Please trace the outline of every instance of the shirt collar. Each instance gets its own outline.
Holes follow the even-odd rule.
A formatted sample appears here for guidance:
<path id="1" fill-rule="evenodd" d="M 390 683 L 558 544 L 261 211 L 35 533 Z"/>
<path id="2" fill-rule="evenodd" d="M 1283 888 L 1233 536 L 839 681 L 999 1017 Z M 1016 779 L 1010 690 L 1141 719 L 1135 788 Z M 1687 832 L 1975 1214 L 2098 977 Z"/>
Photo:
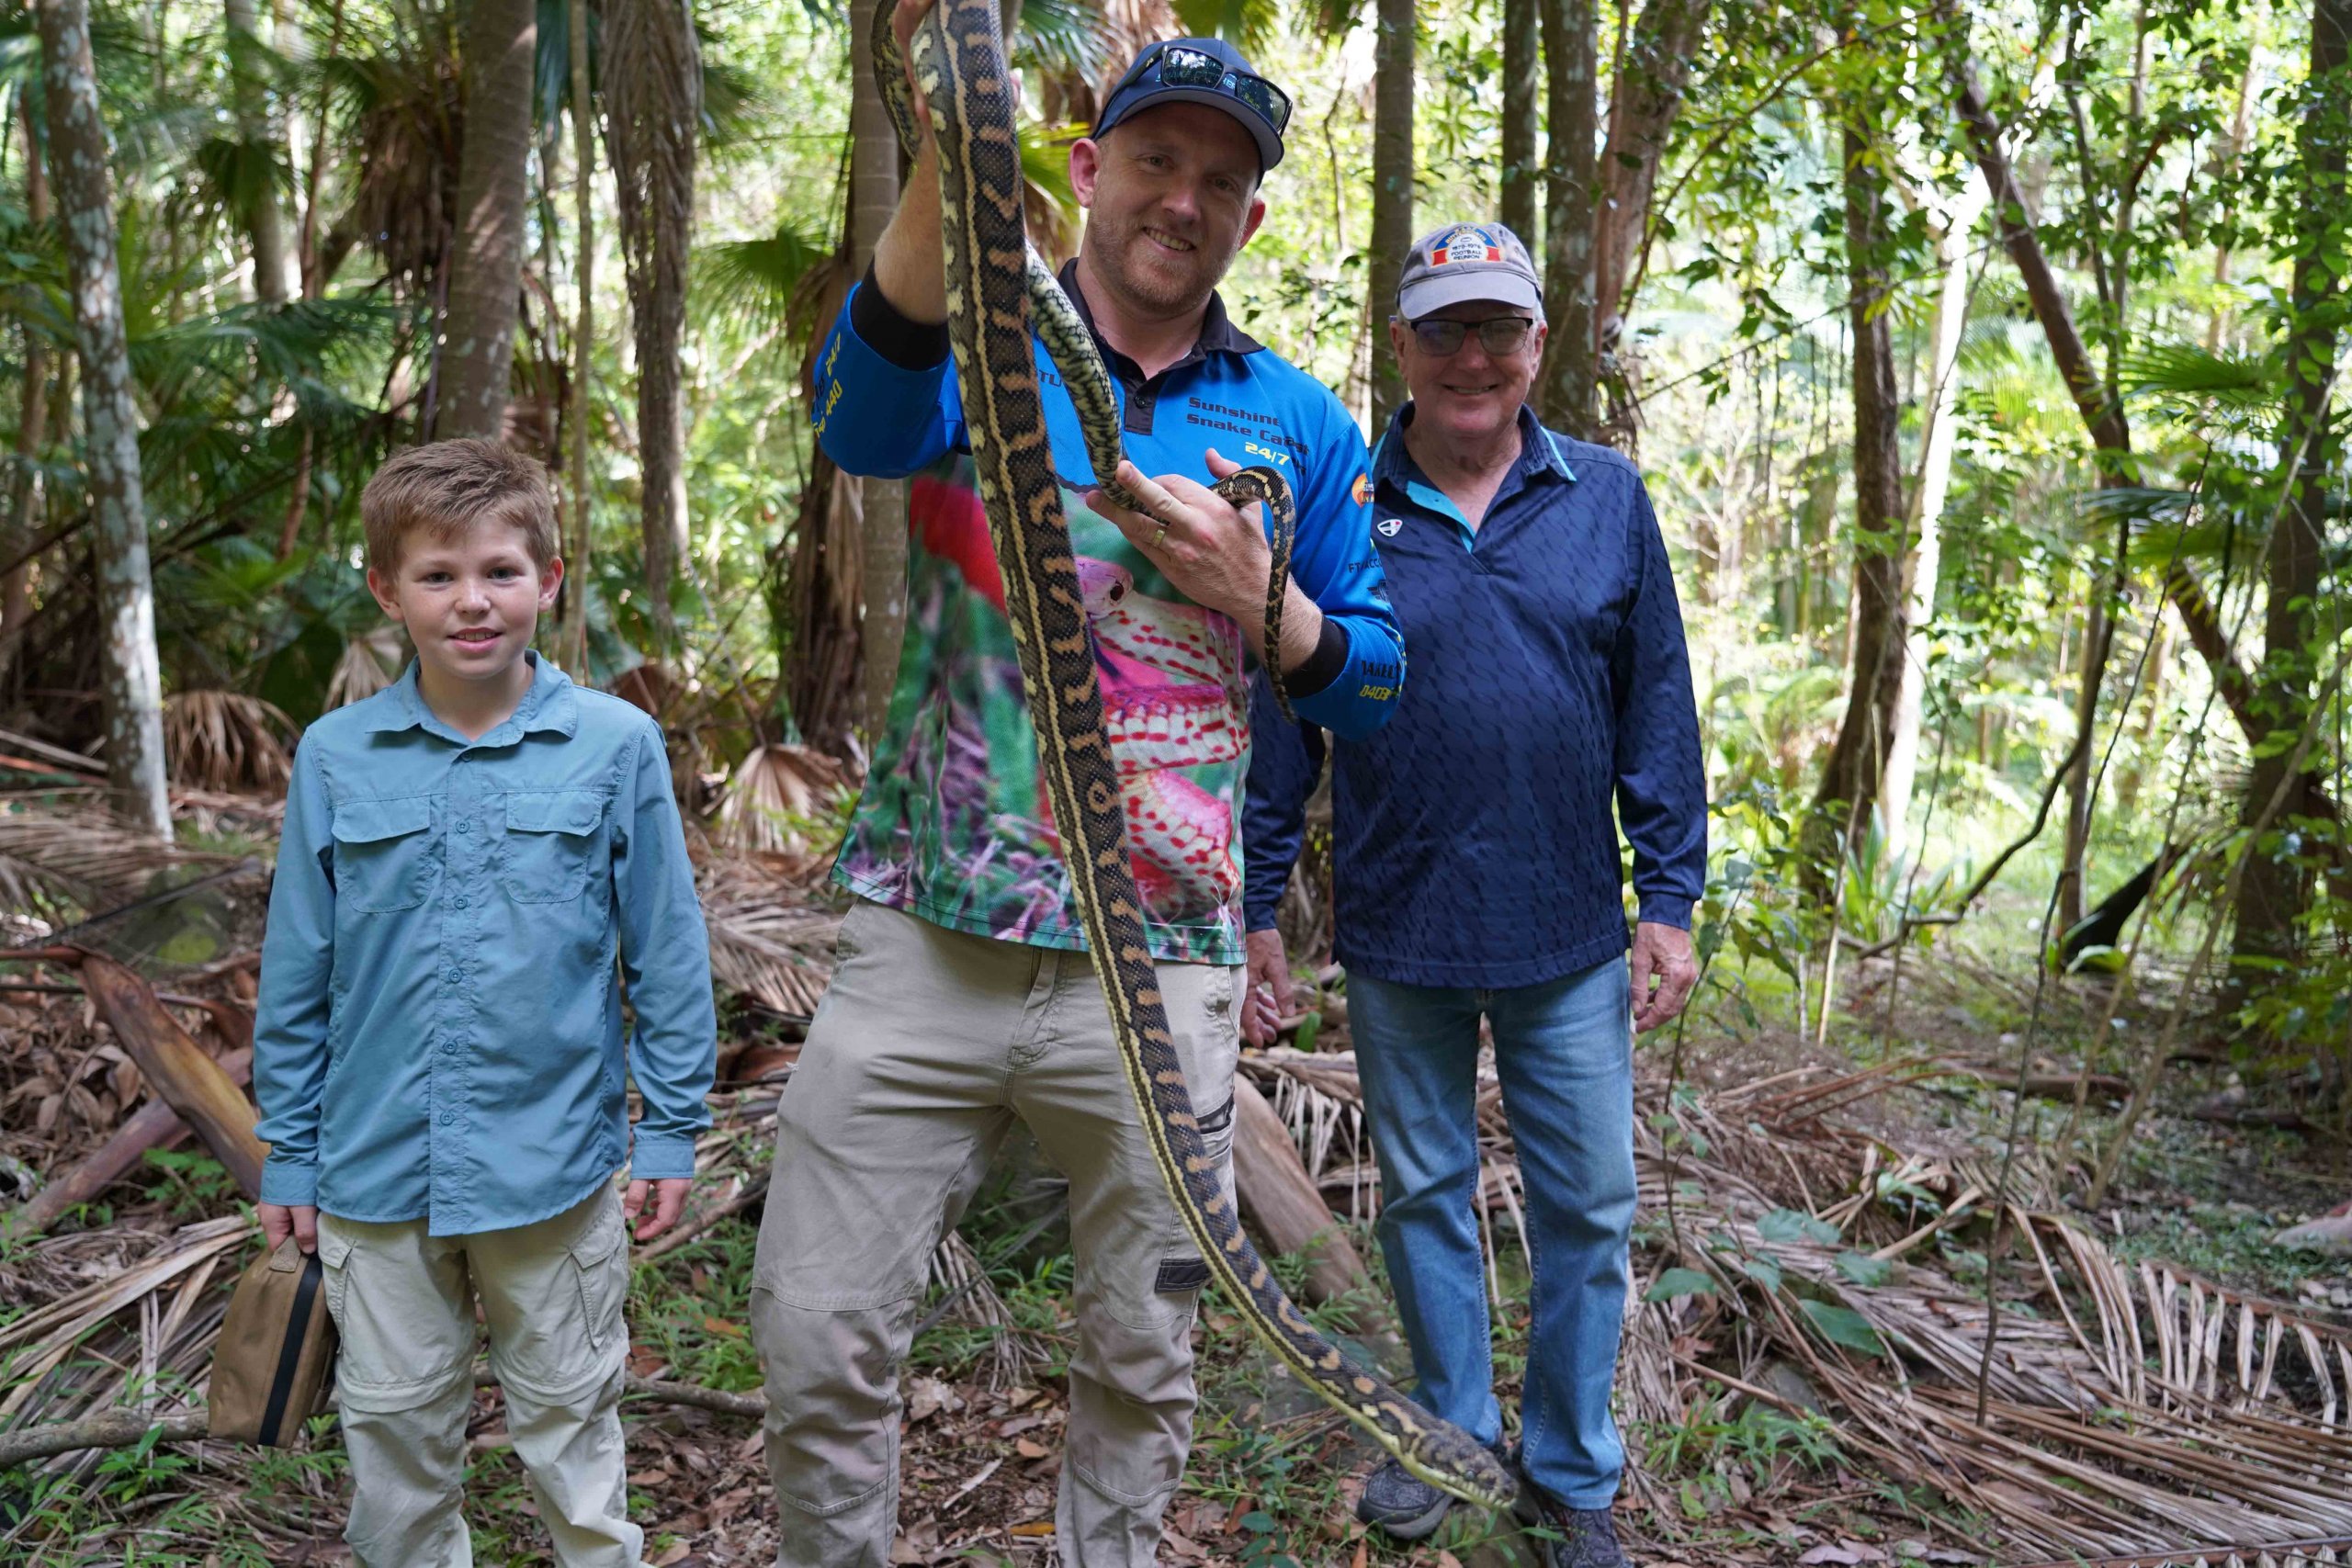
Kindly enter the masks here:
<path id="1" fill-rule="evenodd" d="M 575 685 L 563 671 L 531 649 L 524 655 L 533 667 L 533 681 L 517 708 L 509 718 L 469 745 L 501 744 L 534 733 L 549 732 L 570 737 L 577 731 L 578 711 Z M 417 727 L 453 738 L 456 733 L 431 714 L 418 689 L 419 662 L 413 658 L 400 680 L 373 702 L 364 728 L 370 733 L 398 732 Z"/>
<path id="2" fill-rule="evenodd" d="M 1173 371 L 1203 361 L 1211 352 L 1246 355 L 1261 351 L 1263 345 L 1233 324 L 1218 292 L 1211 292 L 1193 348 L 1168 369 Z M 1106 362 L 1125 379 L 1141 381 L 1140 368 L 1130 358 L 1109 345 L 1096 327 L 1091 307 L 1078 281 L 1078 265 L 1075 259 L 1065 264 L 1057 280 L 1094 338 Z"/>

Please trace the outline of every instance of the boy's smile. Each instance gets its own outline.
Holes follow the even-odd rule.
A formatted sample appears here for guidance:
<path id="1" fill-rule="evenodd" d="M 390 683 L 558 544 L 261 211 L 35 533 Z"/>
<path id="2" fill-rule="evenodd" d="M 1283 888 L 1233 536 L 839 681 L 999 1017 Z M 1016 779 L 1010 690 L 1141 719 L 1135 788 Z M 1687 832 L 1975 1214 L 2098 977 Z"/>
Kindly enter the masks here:
<path id="1" fill-rule="evenodd" d="M 421 694 L 446 722 L 478 735 L 504 718 L 528 688 L 532 675 L 524 660 L 539 614 L 552 606 L 563 573 L 560 559 L 535 563 L 524 530 L 502 522 L 483 522 L 444 540 L 422 534 L 410 538 L 393 572 L 368 571 L 369 588 L 387 615 L 406 626 L 419 658 Z"/>

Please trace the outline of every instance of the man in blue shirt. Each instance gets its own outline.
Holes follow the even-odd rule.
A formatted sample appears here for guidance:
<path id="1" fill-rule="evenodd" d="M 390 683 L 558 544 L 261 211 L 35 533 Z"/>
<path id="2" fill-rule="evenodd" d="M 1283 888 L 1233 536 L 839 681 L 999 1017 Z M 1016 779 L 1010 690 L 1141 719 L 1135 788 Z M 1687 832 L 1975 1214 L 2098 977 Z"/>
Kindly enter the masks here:
<path id="1" fill-rule="evenodd" d="M 820 443 L 847 472 L 911 477 L 906 638 L 896 685 L 833 880 L 854 897 L 832 980 L 778 1111 L 777 1156 L 754 1271 L 751 1319 L 770 1399 L 767 1455 L 783 1519 L 778 1568 L 883 1568 L 892 1551 L 897 1503 L 898 1380 L 931 1254 L 1017 1120 L 1069 1181 L 1076 1329 L 1056 1518 L 1057 1557 L 1071 1568 L 1144 1568 L 1157 1560 L 1161 1512 L 1182 1475 L 1194 1404 L 1189 1328 L 1206 1268 L 1189 1243 L 1144 1142 L 1069 894 L 948 354 L 935 148 L 926 141 L 873 262 L 820 351 L 815 387 Z M 1361 433 L 1329 392 L 1233 324 L 1215 288 L 1264 215 L 1261 175 L 1280 159 L 1289 101 L 1223 42 L 1185 39 L 1146 49 L 1069 155 L 1073 189 L 1091 215 L 1079 257 L 1061 276 L 1114 381 L 1125 446 L 1151 517 L 1090 504 L 1087 450 L 1058 369 L 1038 350 L 1046 418 L 1085 600 L 1147 932 L 1175 1043 L 1213 1154 L 1229 1149 L 1244 951 L 1236 818 L 1250 741 L 1245 651 L 1279 664 L 1297 711 L 1347 737 L 1367 736 L 1394 708 L 1403 660 L 1369 536 L 1369 465 Z M 1261 520 L 1224 503 L 1203 482 L 1242 463 L 1268 463 L 1287 476 L 1299 507 L 1282 649 L 1259 648 L 1271 556 Z M 905 0 L 894 17 L 903 38 L 928 6 Z"/>
<path id="2" fill-rule="evenodd" d="M 1697 976 L 1688 928 L 1705 879 L 1705 786 L 1684 639 L 1664 546 L 1639 475 L 1620 454 L 1546 432 L 1524 404 L 1545 336 L 1537 277 L 1519 241 L 1498 224 L 1448 226 L 1417 243 L 1403 275 L 1391 338 L 1411 395 L 1374 454 L 1374 537 L 1411 655 L 1412 694 L 1377 735 L 1339 739 L 1334 762 L 1336 953 L 1347 964 L 1351 1026 L 1383 1187 L 1379 1234 L 1427 1405 L 1489 1443 L 1500 1440 L 1474 1196 L 1478 1171 L 1475 1111 L 1481 1017 L 1488 1022 L 1528 1201 L 1533 1318 L 1522 1415 L 1525 1489 L 1555 1530 L 1546 1563 L 1600 1568 L 1623 1562 L 1608 1517 L 1623 1458 L 1610 1410 L 1634 1197 L 1631 1038 L 1676 1016 Z M 1246 1032 L 1262 1041 L 1289 988 L 1274 909 L 1296 855 L 1305 800 L 1322 764 L 1322 737 L 1274 722 L 1262 693 L 1245 819 L 1253 996 Z M 1401 1539 L 1434 1531 L 1448 1500 L 1391 1461 L 1368 1478 L 1359 1516 Z M 1632 843 L 1639 914 L 1629 970 L 1616 823 Z"/>

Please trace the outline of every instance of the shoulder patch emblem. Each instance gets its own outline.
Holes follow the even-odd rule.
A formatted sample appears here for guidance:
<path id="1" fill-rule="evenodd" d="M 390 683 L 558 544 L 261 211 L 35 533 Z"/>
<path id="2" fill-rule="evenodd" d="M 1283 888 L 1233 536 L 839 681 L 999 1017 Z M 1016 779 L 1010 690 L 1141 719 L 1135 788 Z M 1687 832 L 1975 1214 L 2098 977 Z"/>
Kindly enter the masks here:
<path id="1" fill-rule="evenodd" d="M 1380 521 L 1376 525 L 1377 530 L 1384 537 L 1394 537 L 1399 533 L 1403 525 L 1401 518 L 1392 517 Z"/>
<path id="2" fill-rule="evenodd" d="M 1363 505 L 1370 500 L 1372 489 L 1369 474 L 1360 474 L 1354 481 L 1351 493 L 1352 502 L 1358 505 Z"/>

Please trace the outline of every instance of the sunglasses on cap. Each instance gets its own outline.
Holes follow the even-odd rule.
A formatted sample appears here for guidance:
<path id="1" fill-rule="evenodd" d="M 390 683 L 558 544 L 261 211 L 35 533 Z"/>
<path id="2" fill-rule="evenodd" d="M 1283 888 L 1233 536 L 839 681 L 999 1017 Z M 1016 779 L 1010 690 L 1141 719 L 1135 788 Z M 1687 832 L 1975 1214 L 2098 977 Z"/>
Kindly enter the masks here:
<path id="1" fill-rule="evenodd" d="M 1214 90 L 1236 100 L 1260 116 L 1279 136 L 1284 131 L 1293 108 L 1290 98 L 1282 88 L 1260 75 L 1237 68 L 1208 53 L 1179 44 L 1162 44 L 1140 57 L 1114 89 L 1112 96 L 1133 85 L 1153 85 Z"/>

